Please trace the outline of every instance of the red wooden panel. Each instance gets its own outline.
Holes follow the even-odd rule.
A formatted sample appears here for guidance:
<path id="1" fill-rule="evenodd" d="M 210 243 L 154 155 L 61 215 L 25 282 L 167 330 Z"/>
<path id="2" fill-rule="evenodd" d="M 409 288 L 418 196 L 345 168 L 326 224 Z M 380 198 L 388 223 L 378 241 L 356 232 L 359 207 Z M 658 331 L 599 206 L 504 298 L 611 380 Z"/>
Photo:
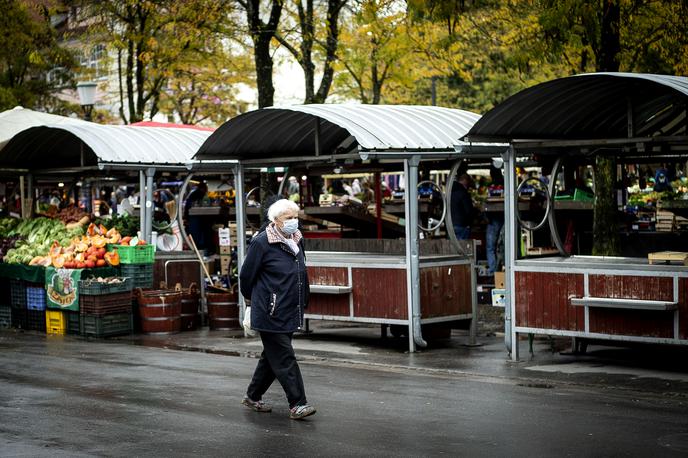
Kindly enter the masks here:
<path id="1" fill-rule="evenodd" d="M 467 314 L 472 312 L 472 294 L 471 273 L 469 265 L 456 265 L 452 266 L 421 267 L 420 275 L 421 311 L 422 318 Z"/>
<path id="2" fill-rule="evenodd" d="M 358 317 L 401 319 L 408 319 L 407 306 L 406 273 L 405 269 L 363 268 L 352 268 L 354 315 Z"/>
<path id="3" fill-rule="evenodd" d="M 340 316 L 350 316 L 349 294 L 321 294 L 313 293 L 310 297 L 309 305 L 306 311 L 307 313 L 316 314 Z M 309 283 L 312 285 L 333 285 L 344 286 L 348 285 L 348 272 L 347 268 L 341 267 L 331 267 L 309 266 L 308 269 Z"/>
<path id="4" fill-rule="evenodd" d="M 590 308 L 590 331 L 613 335 L 623 335 L 673 338 L 673 312 L 665 312 L 634 310 L 617 310 L 598 308 Z M 673 279 L 668 277 L 628 276 L 614 275 L 589 275 L 589 294 L 593 297 L 673 301 Z"/>
<path id="5" fill-rule="evenodd" d="M 659 311 L 616 309 L 590 308 L 589 314 L 590 332 L 617 335 L 652 337 L 673 338 L 673 311 Z"/>
<path id="6" fill-rule="evenodd" d="M 526 326 L 528 322 L 527 315 L 528 310 L 527 306 L 528 302 L 529 290 L 525 285 L 527 285 L 529 273 L 525 272 L 515 272 L 515 291 L 516 293 L 514 298 L 516 306 L 515 309 L 515 316 L 514 325 L 522 326 Z"/>
<path id="7" fill-rule="evenodd" d="M 569 296 L 583 296 L 583 275 L 578 274 L 529 272 L 516 272 L 516 326 L 533 327 L 547 329 L 570 330 L 584 330 L 584 315 L 580 309 L 569 304 Z"/>
<path id="8" fill-rule="evenodd" d="M 308 271 L 309 283 L 312 285 L 321 285 L 344 286 L 348 285 L 348 275 L 347 268 L 341 267 L 315 267 L 309 266 Z"/>
<path id="9" fill-rule="evenodd" d="M 627 276 L 610 275 L 589 275 L 589 295 L 595 297 L 636 299 L 645 300 L 652 300 L 673 301 L 673 279 L 668 277 Z"/>
<path id="10" fill-rule="evenodd" d="M 349 316 L 349 312 L 350 308 L 349 303 L 349 294 L 311 294 L 308 306 L 305 313 L 338 316 Z"/>

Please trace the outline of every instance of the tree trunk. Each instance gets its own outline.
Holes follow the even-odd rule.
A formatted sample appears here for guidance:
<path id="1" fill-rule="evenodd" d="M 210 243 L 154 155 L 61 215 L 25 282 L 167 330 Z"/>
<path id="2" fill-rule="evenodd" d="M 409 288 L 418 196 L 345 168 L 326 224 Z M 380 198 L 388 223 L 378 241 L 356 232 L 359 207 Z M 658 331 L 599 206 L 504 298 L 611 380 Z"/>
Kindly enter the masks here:
<path id="1" fill-rule="evenodd" d="M 126 69 L 126 80 L 127 92 L 129 115 L 129 123 L 135 122 L 135 112 L 136 112 L 134 100 L 133 70 L 134 62 L 133 63 L 134 55 L 134 45 L 132 41 L 129 41 L 128 44 L 127 62 Z"/>
<path id="2" fill-rule="evenodd" d="M 254 43 L 254 60 L 256 71 L 256 77 L 258 92 L 258 104 L 260 108 L 272 106 L 274 102 L 273 67 L 273 61 L 270 52 L 270 43 L 275 34 L 276 29 L 282 9 L 282 0 L 272 0 L 272 4 L 269 21 L 266 25 L 260 18 L 260 0 L 249 0 L 245 5 L 250 34 Z"/>
<path id="3" fill-rule="evenodd" d="M 614 186 L 616 182 L 616 167 L 615 162 L 612 158 L 597 156 L 595 170 L 595 196 L 593 227 L 593 255 L 602 255 L 611 256 L 618 255 L 620 246 L 619 239 Z M 600 47 L 597 53 L 597 71 L 618 71 L 619 67 L 618 57 L 620 50 L 619 25 L 620 19 L 620 11 L 618 0 L 604 0 L 601 21 Z"/>
<path id="4" fill-rule="evenodd" d="M 616 216 L 617 212 L 616 203 L 614 197 L 614 189 L 616 170 L 614 159 L 610 157 L 598 156 L 596 159 L 596 164 L 594 177 L 595 187 L 595 195 L 593 223 L 593 255 L 604 256 L 613 256 L 618 255 L 619 249 L 619 238 L 617 221 Z"/>
<path id="5" fill-rule="evenodd" d="M 327 98 L 333 81 L 334 73 L 333 63 L 336 59 L 336 52 L 338 45 L 338 37 L 339 33 L 338 26 L 339 15 L 342 8 L 347 0 L 328 0 L 328 4 L 327 19 L 326 23 L 327 27 L 326 52 L 326 57 L 323 70 L 323 74 L 318 91 L 314 98 L 314 103 L 324 103 Z"/>
<path id="6" fill-rule="evenodd" d="M 270 38 L 266 39 L 260 39 L 255 42 L 254 49 L 254 59 L 256 71 L 256 77 L 258 93 L 258 106 L 261 108 L 272 106 L 274 103 L 273 67 L 272 57 L 270 53 Z"/>
<path id="7" fill-rule="evenodd" d="M 620 23 L 620 11 L 619 0 L 604 0 L 603 6 L 600 42 L 600 47 L 597 58 L 597 71 L 618 72 L 619 68 L 619 61 L 618 57 L 621 50 L 619 29 Z"/>

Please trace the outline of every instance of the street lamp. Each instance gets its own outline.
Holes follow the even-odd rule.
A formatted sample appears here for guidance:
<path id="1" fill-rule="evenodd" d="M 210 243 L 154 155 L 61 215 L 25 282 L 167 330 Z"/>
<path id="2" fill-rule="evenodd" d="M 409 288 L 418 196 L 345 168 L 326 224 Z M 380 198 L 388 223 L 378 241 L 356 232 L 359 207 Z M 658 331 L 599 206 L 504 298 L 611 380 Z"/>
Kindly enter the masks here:
<path id="1" fill-rule="evenodd" d="M 77 92 L 80 104 L 84 112 L 84 119 L 87 121 L 91 121 L 91 115 L 93 107 L 95 102 L 97 87 L 97 83 L 93 82 L 81 82 L 77 84 Z"/>

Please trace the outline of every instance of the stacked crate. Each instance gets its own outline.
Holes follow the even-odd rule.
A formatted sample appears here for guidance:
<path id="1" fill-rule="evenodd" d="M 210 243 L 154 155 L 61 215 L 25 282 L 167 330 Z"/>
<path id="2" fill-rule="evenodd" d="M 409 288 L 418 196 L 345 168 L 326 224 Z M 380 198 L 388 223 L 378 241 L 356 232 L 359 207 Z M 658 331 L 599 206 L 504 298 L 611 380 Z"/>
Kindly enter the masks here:
<path id="1" fill-rule="evenodd" d="M 11 318 L 12 314 L 11 313 L 12 308 L 11 304 L 11 300 L 10 285 L 9 279 L 5 278 L 0 278 L 0 328 L 8 328 L 12 326 Z"/>
<path id="2" fill-rule="evenodd" d="M 155 251 L 155 245 L 148 245 L 128 246 L 109 246 L 108 250 L 112 250 L 117 249 L 120 259 L 120 268 L 122 276 L 131 278 L 133 283 L 132 288 L 152 289 L 153 285 L 153 267 Z"/>
<path id="3" fill-rule="evenodd" d="M 657 232 L 671 232 L 675 230 L 675 216 L 673 212 L 662 210 L 657 210 L 656 217 L 656 223 L 655 227 Z"/>
<path id="4" fill-rule="evenodd" d="M 44 285 L 40 283 L 34 283 L 26 282 L 26 286 L 25 290 L 26 294 L 27 314 L 27 329 L 37 331 L 46 332 L 46 293 Z"/>
<path id="5" fill-rule="evenodd" d="M 11 324 L 13 328 L 24 329 L 28 329 L 28 318 L 26 300 L 25 282 L 22 280 L 17 280 L 13 279 L 9 281 L 10 285 Z"/>
<path id="6" fill-rule="evenodd" d="M 121 335 L 131 334 L 133 330 L 132 299 L 132 291 L 133 281 L 129 278 L 125 278 L 121 283 L 102 283 L 86 280 L 80 281 L 79 304 L 80 308 L 79 325 L 81 335 L 100 338 Z"/>
<path id="7" fill-rule="evenodd" d="M 155 245 L 138 245 L 136 246 L 116 246 L 120 257 L 120 270 L 122 277 L 130 278 L 132 281 L 132 289 L 152 289 L 154 281 L 154 269 L 155 249 Z M 133 301 L 134 332 L 138 332 L 141 329 L 137 302 Z"/>

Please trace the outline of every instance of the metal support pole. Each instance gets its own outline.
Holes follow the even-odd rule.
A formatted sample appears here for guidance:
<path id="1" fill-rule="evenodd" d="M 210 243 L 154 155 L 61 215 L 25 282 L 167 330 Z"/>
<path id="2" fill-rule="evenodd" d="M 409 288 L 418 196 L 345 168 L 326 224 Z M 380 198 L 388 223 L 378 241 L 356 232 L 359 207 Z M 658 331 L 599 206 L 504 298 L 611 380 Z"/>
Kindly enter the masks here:
<path id="1" fill-rule="evenodd" d="M 27 176 L 27 198 L 31 203 L 27 202 L 26 209 L 28 218 L 31 218 L 33 211 L 33 203 L 38 201 L 35 198 L 33 179 L 33 175 L 29 173 Z"/>
<path id="2" fill-rule="evenodd" d="M 245 203 L 246 197 L 244 194 L 244 173 L 242 164 L 237 164 L 234 169 L 235 177 L 235 182 L 236 196 L 235 200 L 236 210 L 237 238 L 237 271 L 240 272 L 246 255 L 245 215 Z M 239 291 L 238 298 L 240 317 L 240 322 L 243 322 L 244 313 L 246 305 L 246 301 Z"/>
<path id="3" fill-rule="evenodd" d="M 505 309 L 505 343 L 513 361 L 518 361 L 519 357 L 518 336 L 515 330 L 515 297 L 514 293 L 515 277 L 514 270 L 517 253 L 518 241 L 520 237 L 518 226 L 516 222 L 516 206 L 518 202 L 516 191 L 516 159 L 514 150 L 511 145 L 508 150 L 503 156 L 505 167 L 505 194 L 504 198 L 505 206 Z"/>
<path id="4" fill-rule="evenodd" d="M 407 279 L 408 312 L 409 320 L 409 352 L 416 352 L 416 345 L 424 349 L 428 343 L 422 339 L 420 304 L 419 261 L 418 222 L 418 197 L 417 193 L 419 156 L 414 156 L 404 160 L 404 171 L 406 180 L 405 193 L 405 207 L 406 213 L 405 232 Z"/>
<path id="5" fill-rule="evenodd" d="M 24 185 L 25 183 L 25 179 L 24 175 L 20 175 L 19 179 L 20 195 L 20 214 L 22 219 L 27 218 L 26 212 L 25 209 L 25 189 Z"/>
<path id="6" fill-rule="evenodd" d="M 145 173 L 142 169 L 139 172 L 139 205 L 140 227 L 140 234 L 142 238 L 145 235 L 146 223 L 145 201 Z"/>
<path id="7" fill-rule="evenodd" d="M 374 177 L 375 194 L 376 212 L 376 221 L 377 235 L 377 239 L 382 239 L 382 229 L 381 208 L 382 204 L 381 181 L 381 176 L 380 172 L 375 172 Z"/>
<path id="8" fill-rule="evenodd" d="M 146 193 L 145 208 L 146 220 L 144 238 L 148 243 L 152 243 L 152 237 L 153 205 L 153 181 L 155 173 L 155 168 L 147 168 L 146 171 Z"/>
<path id="9" fill-rule="evenodd" d="M 469 345 L 473 346 L 477 344 L 477 326 L 478 320 L 477 297 L 477 280 L 476 263 L 477 253 L 476 240 L 471 240 L 472 244 L 471 265 L 471 281 L 470 285 L 471 289 L 471 321 L 469 331 Z"/>

